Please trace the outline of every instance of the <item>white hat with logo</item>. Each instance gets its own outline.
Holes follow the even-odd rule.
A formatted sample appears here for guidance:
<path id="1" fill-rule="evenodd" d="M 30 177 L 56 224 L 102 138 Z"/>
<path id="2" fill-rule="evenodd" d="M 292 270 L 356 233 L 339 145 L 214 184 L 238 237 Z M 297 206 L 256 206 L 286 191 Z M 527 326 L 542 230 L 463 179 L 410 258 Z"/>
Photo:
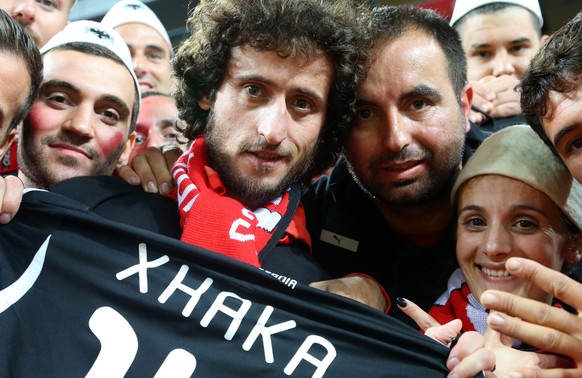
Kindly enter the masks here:
<path id="1" fill-rule="evenodd" d="M 502 3 L 520 6 L 532 12 L 538 19 L 541 27 L 543 24 L 543 19 L 540 6 L 538 0 L 456 0 L 450 22 L 450 25 L 453 25 L 460 19 L 470 12 L 477 8 L 493 3 Z"/>
<path id="2" fill-rule="evenodd" d="M 168 45 L 170 53 L 172 53 L 172 45 L 168 33 L 160 20 L 150 8 L 139 0 L 122 0 L 115 4 L 105 15 L 101 21 L 101 23 L 114 29 L 121 25 L 131 23 L 142 23 L 154 29 L 161 35 Z"/>
<path id="3" fill-rule="evenodd" d="M 125 42 L 119 34 L 111 28 L 94 21 L 86 20 L 82 20 L 69 23 L 65 28 L 50 39 L 40 50 L 42 55 L 53 49 L 71 43 L 85 43 L 99 45 L 109 50 L 119 58 L 132 76 L 135 88 L 141 101 L 140 89 L 139 82 L 133 69 L 133 65 L 130 51 Z"/>

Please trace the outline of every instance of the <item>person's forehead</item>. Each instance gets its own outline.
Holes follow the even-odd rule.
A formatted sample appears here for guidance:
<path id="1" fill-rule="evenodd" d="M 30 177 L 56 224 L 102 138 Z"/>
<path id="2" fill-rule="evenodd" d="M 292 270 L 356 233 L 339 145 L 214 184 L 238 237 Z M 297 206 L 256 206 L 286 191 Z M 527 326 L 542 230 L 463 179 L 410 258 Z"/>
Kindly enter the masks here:
<path id="1" fill-rule="evenodd" d="M 493 12 L 479 13 L 470 13 L 463 19 L 461 28 L 459 29 L 462 40 L 470 37 L 487 40 L 489 33 L 500 30 L 500 28 L 504 28 L 504 33 L 510 33 L 509 35 L 505 35 L 506 39 L 512 39 L 522 34 L 537 34 L 534 22 L 533 14 L 529 11 L 519 6 L 513 6 Z"/>
<path id="2" fill-rule="evenodd" d="M 115 29 L 122 37 L 128 45 L 133 46 L 137 45 L 141 46 L 156 45 L 169 53 L 169 47 L 165 40 L 159 32 L 150 26 L 143 23 L 134 22 L 132 23 L 127 23 L 117 26 Z"/>
<path id="3" fill-rule="evenodd" d="M 379 74 L 388 78 L 400 78 L 410 80 L 414 82 L 420 79 L 432 79 L 444 77 L 448 77 L 448 65 L 444 53 L 442 49 L 435 39 L 420 31 L 410 31 L 391 41 L 379 42 L 374 49 L 374 60 L 370 69 L 369 75 Z M 390 83 L 395 84 L 398 83 L 387 81 L 386 84 Z"/>
<path id="4" fill-rule="evenodd" d="M 104 96 L 112 96 L 121 98 L 125 102 L 128 107 L 132 107 L 134 100 L 136 91 L 131 74 L 124 65 L 109 58 L 98 56 L 69 49 L 53 49 L 43 55 L 44 74 L 43 85 L 49 81 L 66 82 L 77 88 L 87 89 L 91 91 L 100 93 Z"/>
<path id="5" fill-rule="evenodd" d="M 171 97 L 163 95 L 150 95 L 142 98 L 142 108 L 153 108 L 151 109 L 160 108 L 166 108 L 173 107 L 177 110 L 175 100 Z"/>

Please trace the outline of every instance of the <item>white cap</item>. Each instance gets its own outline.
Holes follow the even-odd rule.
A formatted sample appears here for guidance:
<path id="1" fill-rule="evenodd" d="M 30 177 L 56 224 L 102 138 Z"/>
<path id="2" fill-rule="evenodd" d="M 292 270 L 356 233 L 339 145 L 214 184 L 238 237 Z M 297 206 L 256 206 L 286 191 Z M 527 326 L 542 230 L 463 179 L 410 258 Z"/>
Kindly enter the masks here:
<path id="1" fill-rule="evenodd" d="M 119 57 L 133 78 L 135 88 L 138 94 L 139 101 L 141 101 L 140 85 L 133 69 L 131 54 L 127 45 L 120 35 L 112 29 L 94 21 L 84 20 L 69 23 L 65 28 L 50 39 L 39 51 L 43 54 L 57 47 L 70 43 L 87 43 L 101 46 L 109 50 L 118 57 Z"/>
<path id="2" fill-rule="evenodd" d="M 479 7 L 493 3 L 502 3 L 520 6 L 532 12 L 538 19 L 541 27 L 543 24 L 543 19 L 540 6 L 538 0 L 456 0 L 450 22 L 450 25 L 453 25 L 460 19 L 470 12 Z"/>
<path id="3" fill-rule="evenodd" d="M 106 13 L 101 22 L 101 23 L 114 29 L 121 25 L 131 23 L 142 23 L 156 30 L 163 38 L 166 42 L 169 48 L 170 54 L 172 54 L 172 45 L 168 34 L 164 26 L 154 12 L 147 6 L 139 0 L 122 0 L 117 3 Z"/>

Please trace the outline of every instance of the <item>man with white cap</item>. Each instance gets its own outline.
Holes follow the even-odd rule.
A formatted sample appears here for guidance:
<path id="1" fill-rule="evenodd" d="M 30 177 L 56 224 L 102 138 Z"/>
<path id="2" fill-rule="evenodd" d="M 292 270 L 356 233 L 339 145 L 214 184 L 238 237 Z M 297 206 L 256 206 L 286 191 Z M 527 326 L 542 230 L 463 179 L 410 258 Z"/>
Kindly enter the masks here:
<path id="1" fill-rule="evenodd" d="M 70 24 L 62 31 L 53 37 L 41 50 L 44 66 L 44 78 L 37 98 L 33 103 L 29 114 L 19 128 L 19 138 L 21 145 L 19 152 L 19 176 L 26 187 L 42 188 L 71 177 L 82 176 L 111 175 L 118 161 L 126 161 L 133 146 L 133 132 L 140 103 L 139 84 L 133 71 L 129 51 L 123 40 L 116 32 L 93 21 L 78 21 Z"/>
<path id="2" fill-rule="evenodd" d="M 532 57 L 539 49 L 545 38 L 541 33 L 543 20 L 538 0 L 456 0 L 450 24 L 459 31 L 468 60 L 468 78 L 474 90 L 472 121 L 479 124 L 482 129 L 492 132 L 513 124 L 523 123 L 518 94 L 515 88 Z"/>
<path id="3" fill-rule="evenodd" d="M 139 0 L 122 0 L 115 4 L 104 16 L 101 23 L 117 31 L 125 41 L 130 49 L 134 70 L 139 80 L 140 87 L 142 92 L 155 90 L 164 93 L 170 93 L 172 81 L 171 76 L 170 59 L 172 55 L 172 44 L 165 28 L 153 11 Z"/>
<path id="4" fill-rule="evenodd" d="M 38 47 L 42 47 L 49 39 L 64 28 L 67 24 L 70 11 L 76 0 L 43 1 L 33 0 L 2 0 L 0 3 L 0 9 L 4 10 L 23 26 L 25 29 L 33 38 Z"/>

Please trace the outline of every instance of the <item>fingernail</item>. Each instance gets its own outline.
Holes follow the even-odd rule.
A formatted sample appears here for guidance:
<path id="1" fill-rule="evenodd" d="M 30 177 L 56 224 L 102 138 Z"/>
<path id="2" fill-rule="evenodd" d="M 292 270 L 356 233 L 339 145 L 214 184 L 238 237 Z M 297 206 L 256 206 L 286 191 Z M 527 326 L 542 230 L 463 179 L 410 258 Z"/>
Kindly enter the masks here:
<path id="1" fill-rule="evenodd" d="M 449 370 L 451 370 L 459 364 L 460 360 L 456 357 L 453 357 L 448 360 L 446 365 Z M 457 377 L 457 375 L 451 375 L 448 377 Z"/>
<path id="2" fill-rule="evenodd" d="M 10 214 L 6 213 L 2 213 L 1 215 L 0 213 L 0 224 L 6 224 L 10 222 L 11 218 Z"/>
<path id="3" fill-rule="evenodd" d="M 130 184 L 135 186 L 139 185 L 140 181 L 138 177 L 134 176 L 130 176 L 132 177 L 129 177 L 129 182 Z"/>
<path id="4" fill-rule="evenodd" d="M 498 297 L 492 293 L 486 292 L 482 295 L 481 300 L 482 304 L 486 307 L 489 307 L 498 303 Z"/>
<path id="5" fill-rule="evenodd" d="M 518 272 L 520 271 L 522 267 L 521 263 L 517 260 L 513 259 L 511 259 L 506 262 L 506 268 L 514 272 Z"/>
<path id="6" fill-rule="evenodd" d="M 488 315 L 488 323 L 491 325 L 497 326 L 501 326 L 504 324 L 505 320 L 503 317 L 496 313 L 495 313 Z"/>
<path id="7" fill-rule="evenodd" d="M 511 372 L 510 375 L 511 378 L 523 378 L 523 377 L 522 373 L 518 372 Z"/>
<path id="8" fill-rule="evenodd" d="M 160 192 L 161 194 L 165 194 L 169 192 L 170 190 L 170 185 L 167 183 L 165 182 L 160 185 Z"/>
<path id="9" fill-rule="evenodd" d="M 146 191 L 152 193 L 157 193 L 158 191 L 156 185 L 153 181 L 149 181 L 146 186 Z"/>
<path id="10" fill-rule="evenodd" d="M 407 306 L 407 302 L 404 298 L 398 297 L 397 296 L 396 301 L 397 305 L 402 308 L 405 308 Z"/>

